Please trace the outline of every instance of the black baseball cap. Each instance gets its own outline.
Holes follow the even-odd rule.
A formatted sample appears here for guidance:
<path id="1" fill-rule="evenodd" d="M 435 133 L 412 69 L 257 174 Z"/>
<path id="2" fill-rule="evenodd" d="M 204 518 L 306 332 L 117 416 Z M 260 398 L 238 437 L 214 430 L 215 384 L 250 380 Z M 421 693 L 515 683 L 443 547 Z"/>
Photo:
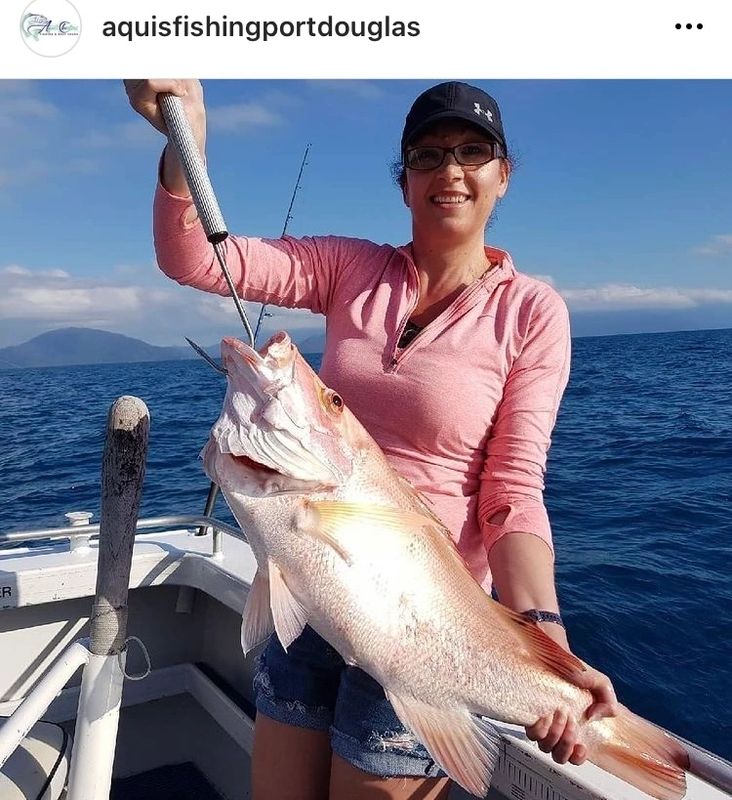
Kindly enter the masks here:
<path id="1" fill-rule="evenodd" d="M 497 102 L 489 95 L 480 89 L 464 82 L 451 81 L 435 85 L 421 94 L 414 102 L 406 118 L 401 140 L 401 152 L 403 153 L 410 142 L 429 125 L 443 119 L 459 119 L 467 121 L 482 129 L 501 145 L 505 153 L 507 149 L 500 112 Z"/>

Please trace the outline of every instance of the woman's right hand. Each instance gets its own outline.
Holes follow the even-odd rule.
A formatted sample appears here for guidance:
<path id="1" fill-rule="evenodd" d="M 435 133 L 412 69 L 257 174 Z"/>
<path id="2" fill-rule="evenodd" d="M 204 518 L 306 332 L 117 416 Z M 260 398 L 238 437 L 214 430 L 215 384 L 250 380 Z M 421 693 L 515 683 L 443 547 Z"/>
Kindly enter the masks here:
<path id="1" fill-rule="evenodd" d="M 157 98 L 159 93 L 168 93 L 180 97 L 200 152 L 203 158 L 205 151 L 206 129 L 206 116 L 201 83 L 197 80 L 157 79 L 124 80 L 124 86 L 131 106 L 136 111 L 159 131 L 167 135 L 167 130 Z M 189 193 L 183 172 L 173 148 L 167 147 L 165 153 L 163 168 L 163 184 L 171 193 L 186 197 Z"/>
<path id="2" fill-rule="evenodd" d="M 187 116 L 200 149 L 205 148 L 206 120 L 202 86 L 199 80 L 150 79 L 146 80 L 123 80 L 124 85 L 131 107 L 147 120 L 158 130 L 167 135 L 167 129 L 157 99 L 158 94 L 169 93 L 181 98 Z"/>

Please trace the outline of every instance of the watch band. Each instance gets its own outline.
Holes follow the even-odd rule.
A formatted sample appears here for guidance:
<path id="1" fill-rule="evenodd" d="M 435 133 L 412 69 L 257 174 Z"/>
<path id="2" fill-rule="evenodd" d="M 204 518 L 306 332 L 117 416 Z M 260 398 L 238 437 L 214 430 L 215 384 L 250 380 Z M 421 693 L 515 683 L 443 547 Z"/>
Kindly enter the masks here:
<path id="1" fill-rule="evenodd" d="M 559 625 L 564 628 L 565 627 L 562 619 L 559 613 L 545 610 L 535 609 L 535 608 L 521 612 L 524 617 L 538 623 L 541 622 L 551 622 Z"/>

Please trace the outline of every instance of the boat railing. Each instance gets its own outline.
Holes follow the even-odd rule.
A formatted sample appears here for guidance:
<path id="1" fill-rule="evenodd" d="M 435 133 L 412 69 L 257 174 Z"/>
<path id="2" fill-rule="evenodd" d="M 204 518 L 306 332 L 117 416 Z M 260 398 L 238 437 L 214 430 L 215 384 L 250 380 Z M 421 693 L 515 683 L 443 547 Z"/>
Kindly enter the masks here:
<path id="1" fill-rule="evenodd" d="M 212 555 L 219 557 L 222 553 L 222 534 L 228 534 L 246 542 L 246 537 L 241 529 L 210 516 L 199 514 L 197 515 L 175 515 L 144 518 L 137 521 L 135 533 L 159 529 L 195 528 L 207 535 L 209 530 L 212 534 Z M 98 538 L 101 523 L 89 523 L 81 524 L 73 523 L 69 526 L 21 531 L 16 531 L 0 534 L 0 547 L 7 544 L 16 543 L 36 542 L 42 540 L 70 540 L 72 549 L 87 545 L 91 539 Z"/>

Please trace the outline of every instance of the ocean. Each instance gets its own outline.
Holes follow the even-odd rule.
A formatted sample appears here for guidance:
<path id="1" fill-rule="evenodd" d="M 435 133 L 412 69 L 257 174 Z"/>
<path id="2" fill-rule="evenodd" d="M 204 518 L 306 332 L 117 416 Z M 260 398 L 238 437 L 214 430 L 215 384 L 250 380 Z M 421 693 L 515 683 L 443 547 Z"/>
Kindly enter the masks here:
<path id="1" fill-rule="evenodd" d="M 719 330 L 574 339 L 571 378 L 560 410 L 550 452 L 545 495 L 554 533 L 560 601 L 574 652 L 612 678 L 620 700 L 641 715 L 731 760 L 732 757 L 732 331 Z M 64 525 L 64 512 L 90 510 L 98 521 L 101 458 L 108 408 L 119 395 L 132 394 L 144 399 L 151 413 L 150 445 L 141 516 L 202 512 L 209 486 L 197 457 L 218 414 L 225 386 L 222 377 L 200 360 L 0 371 L 0 503 L 3 531 Z M 218 500 L 216 515 L 231 521 L 223 500 Z M 319 355 L 308 357 L 317 368 Z"/>

